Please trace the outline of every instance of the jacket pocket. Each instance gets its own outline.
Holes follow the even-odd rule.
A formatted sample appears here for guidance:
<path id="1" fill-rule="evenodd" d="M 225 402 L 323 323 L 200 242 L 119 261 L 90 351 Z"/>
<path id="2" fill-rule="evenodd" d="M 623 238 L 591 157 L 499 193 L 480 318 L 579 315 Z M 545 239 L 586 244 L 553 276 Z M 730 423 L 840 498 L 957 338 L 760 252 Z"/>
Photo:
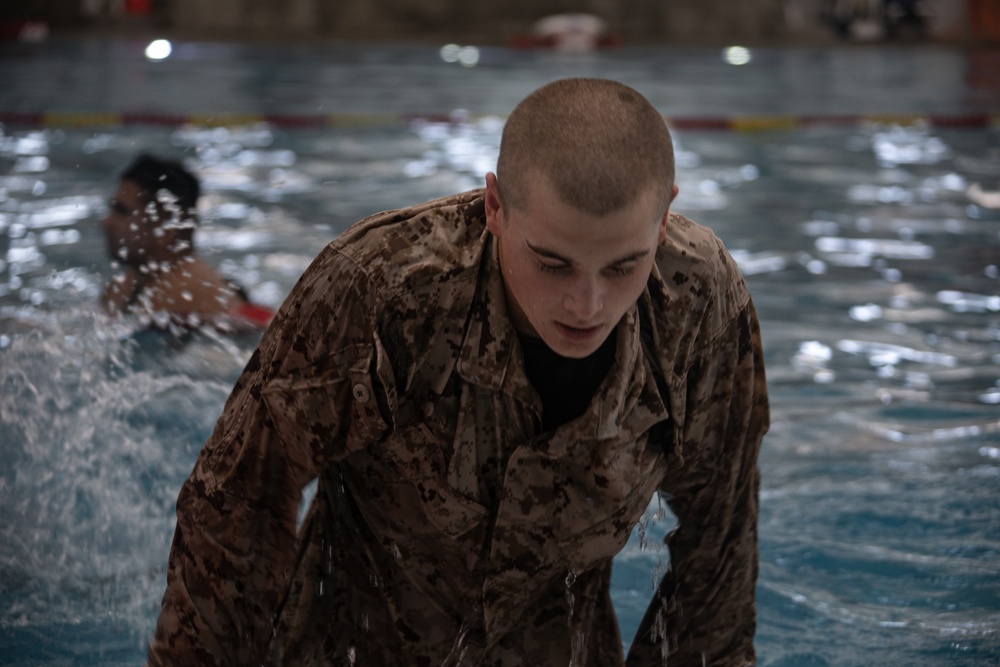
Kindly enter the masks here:
<path id="1" fill-rule="evenodd" d="M 447 482 L 447 445 L 439 440 L 424 423 L 418 423 L 397 431 L 378 445 L 351 459 L 352 466 L 363 469 L 370 492 L 385 515 L 385 519 L 394 527 L 391 532 L 405 531 L 411 534 L 443 533 L 454 539 L 479 526 L 488 513 L 484 506 L 453 489 Z"/>
<path id="2" fill-rule="evenodd" d="M 638 442 L 615 440 L 581 443 L 574 445 L 575 455 L 554 460 L 536 452 L 522 451 L 513 458 L 507 474 L 508 486 L 504 491 L 507 501 L 498 520 L 535 534 L 547 532 L 555 543 L 556 551 L 574 568 L 582 571 L 610 558 L 622 548 L 655 492 L 665 470 L 664 458 L 659 451 L 648 446 L 644 436 Z"/>

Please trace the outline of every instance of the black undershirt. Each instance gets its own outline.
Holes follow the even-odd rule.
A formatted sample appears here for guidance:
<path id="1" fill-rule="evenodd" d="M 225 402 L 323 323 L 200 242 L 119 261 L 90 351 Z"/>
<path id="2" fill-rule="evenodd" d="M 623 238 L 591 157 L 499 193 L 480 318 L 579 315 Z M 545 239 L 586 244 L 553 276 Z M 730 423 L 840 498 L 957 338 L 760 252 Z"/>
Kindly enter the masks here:
<path id="1" fill-rule="evenodd" d="M 616 335 L 614 330 L 594 353 L 582 359 L 562 357 L 552 350 L 539 338 L 519 335 L 523 351 L 526 374 L 529 380 L 540 396 L 543 404 L 543 430 L 549 431 L 583 414 L 589 405 L 597 389 L 607 374 L 614 360 L 616 349 Z"/>

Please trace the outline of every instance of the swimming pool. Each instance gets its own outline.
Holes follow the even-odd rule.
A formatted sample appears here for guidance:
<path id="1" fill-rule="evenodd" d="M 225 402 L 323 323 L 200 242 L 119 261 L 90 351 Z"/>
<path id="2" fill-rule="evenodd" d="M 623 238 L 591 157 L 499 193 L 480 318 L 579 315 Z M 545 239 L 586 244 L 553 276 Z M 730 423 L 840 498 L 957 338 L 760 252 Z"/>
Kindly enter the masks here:
<path id="1" fill-rule="evenodd" d="M 142 58 L 143 43 L 82 41 L 0 46 L 0 111 L 7 120 L 0 149 L 0 663 L 18 665 L 119 665 L 140 663 L 162 594 L 174 498 L 254 342 L 201 334 L 184 346 L 101 319 L 91 306 L 109 270 L 96 226 L 120 169 L 143 148 L 185 157 L 198 169 L 207 192 L 200 249 L 260 300 L 275 306 L 322 245 L 364 214 L 477 186 L 495 157 L 503 116 L 526 92 L 559 75 L 597 75 L 621 79 L 646 93 L 675 123 L 680 194 L 674 208 L 713 227 L 738 259 L 756 300 L 764 332 L 774 423 L 764 445 L 757 647 L 761 665 L 996 665 L 1000 655 L 1000 211 L 977 205 L 969 193 L 1000 188 L 1000 86 L 996 56 L 939 49 L 758 52 L 743 69 L 727 64 L 717 50 L 637 48 L 579 57 L 482 49 L 473 68 L 443 60 L 437 47 L 414 45 L 175 45 L 175 58 L 154 64 Z M 671 522 L 654 508 L 615 563 L 614 598 L 628 642 L 666 557 L 656 544 Z M 920 115 L 899 125 L 887 116 Z"/>

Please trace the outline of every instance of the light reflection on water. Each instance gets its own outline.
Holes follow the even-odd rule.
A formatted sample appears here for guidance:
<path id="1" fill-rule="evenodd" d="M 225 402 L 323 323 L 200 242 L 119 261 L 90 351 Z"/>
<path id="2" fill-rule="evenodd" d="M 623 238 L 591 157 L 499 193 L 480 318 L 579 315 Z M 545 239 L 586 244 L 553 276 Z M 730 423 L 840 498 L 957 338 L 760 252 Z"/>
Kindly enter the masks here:
<path id="1" fill-rule="evenodd" d="M 792 130 L 774 134 L 677 133 L 680 195 L 674 208 L 714 228 L 733 251 L 751 287 L 763 325 L 774 419 L 763 453 L 758 649 L 762 665 L 995 664 L 1000 657 L 1000 325 L 1000 213 L 970 199 L 970 189 L 998 190 L 998 131 L 859 126 Z M 90 308 L 109 272 L 97 225 L 117 174 L 137 150 L 170 147 L 194 164 L 205 185 L 199 248 L 261 301 L 276 306 L 321 246 L 363 215 L 477 186 L 494 161 L 502 121 L 458 115 L 450 122 L 318 131 L 280 131 L 271 127 L 21 131 L 0 137 L 0 641 L 28 665 L 77 658 L 81 664 L 135 664 L 156 615 L 172 521 L 173 499 L 254 341 L 201 336 L 184 347 L 105 321 Z M 659 541 L 672 521 L 655 503 L 617 562 L 613 585 L 627 643 L 667 558 Z"/>

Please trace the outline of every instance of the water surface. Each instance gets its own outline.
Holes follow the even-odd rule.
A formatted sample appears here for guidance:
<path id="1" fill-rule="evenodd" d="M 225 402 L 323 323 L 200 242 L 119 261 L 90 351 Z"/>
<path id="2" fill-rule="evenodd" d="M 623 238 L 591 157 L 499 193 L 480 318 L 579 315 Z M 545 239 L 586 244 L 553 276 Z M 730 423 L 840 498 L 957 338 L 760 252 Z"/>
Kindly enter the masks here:
<path id="1" fill-rule="evenodd" d="M 110 271 L 97 226 L 120 169 L 141 149 L 183 156 L 201 177 L 206 191 L 197 243 L 206 256 L 265 303 L 277 306 L 319 248 L 363 215 L 478 186 L 495 160 L 503 116 L 520 96 L 550 78 L 583 72 L 619 78 L 640 87 L 667 115 L 716 117 L 735 113 L 996 113 L 997 91 L 959 72 L 980 72 L 966 54 L 938 50 L 763 53 L 742 76 L 709 51 L 630 50 L 575 60 L 492 49 L 474 69 L 442 62 L 430 47 L 285 48 L 283 61 L 263 46 L 179 45 L 179 58 L 160 69 L 142 59 L 140 46 L 60 43 L 40 52 L 2 45 L 0 110 L 130 111 L 145 105 L 182 114 L 253 111 L 391 113 L 365 126 L 294 129 L 257 124 L 236 127 L 124 125 L 101 127 L 7 126 L 0 137 L 0 654 L 5 665 L 140 664 L 162 595 L 174 499 L 255 341 L 201 333 L 182 343 L 102 318 L 92 305 Z M 1000 211 L 976 203 L 1000 186 L 1000 132 L 990 124 L 963 129 L 924 125 L 869 124 L 853 121 L 746 133 L 677 129 L 679 197 L 674 209 L 714 228 L 737 258 L 752 290 L 763 328 L 774 424 L 762 450 L 761 554 L 757 645 L 761 665 L 994 665 L 1000 662 L 1000 289 Z M 667 559 L 659 540 L 672 521 L 655 503 L 616 562 L 613 593 L 627 643 Z M 55 82 L 41 78 L 59 60 L 76 63 Z M 453 122 L 401 118 L 445 112 Z M 933 85 L 919 85 L 918 64 Z"/>

